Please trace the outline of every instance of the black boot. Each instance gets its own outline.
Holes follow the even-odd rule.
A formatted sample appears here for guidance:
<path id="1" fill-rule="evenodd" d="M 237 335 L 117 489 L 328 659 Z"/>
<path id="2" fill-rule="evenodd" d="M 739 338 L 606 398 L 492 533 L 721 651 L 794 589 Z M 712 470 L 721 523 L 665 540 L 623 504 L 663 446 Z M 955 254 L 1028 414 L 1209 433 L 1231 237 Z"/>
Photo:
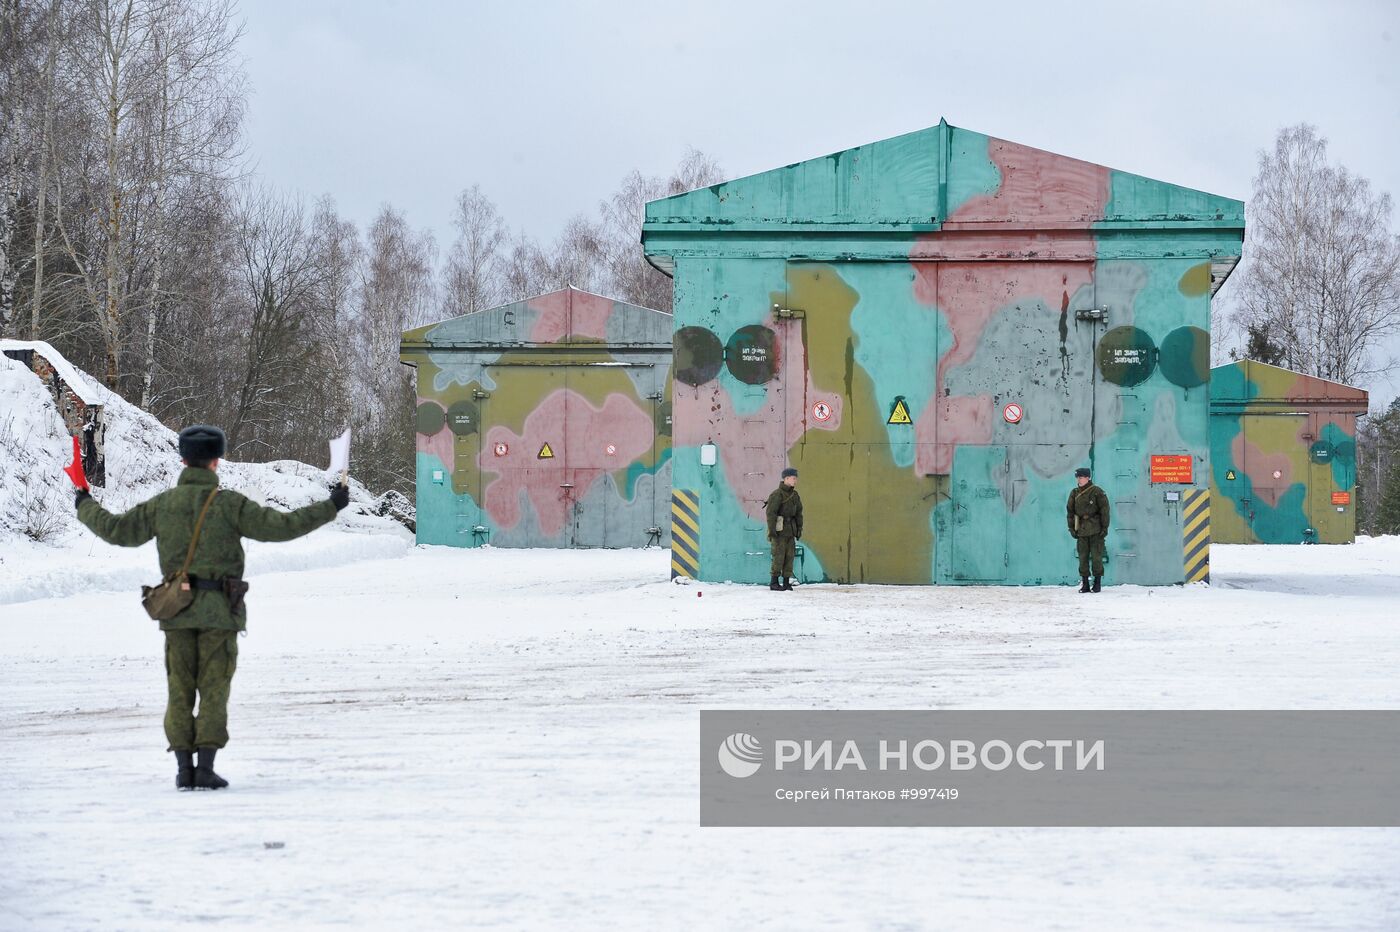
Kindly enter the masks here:
<path id="1" fill-rule="evenodd" d="M 1089 576 L 1081 576 L 1082 582 L 1081 586 L 1078 591 L 1081 593 L 1087 593 L 1091 592 Z"/>
<path id="2" fill-rule="evenodd" d="M 178 790 L 189 790 L 195 787 L 195 767 L 193 759 L 193 752 L 188 750 L 175 750 L 175 754 L 178 768 L 176 780 L 176 786 Z"/>
<path id="3" fill-rule="evenodd" d="M 1101 576 L 1093 576 L 1092 593 L 1101 593 Z"/>
<path id="4" fill-rule="evenodd" d="M 194 787 L 201 789 L 208 789 L 215 790 L 225 788 L 229 783 L 214 772 L 213 765 L 217 749 L 202 746 L 198 751 L 198 765 L 194 775 Z"/>
<path id="5" fill-rule="evenodd" d="M 773 591 L 782 591 L 783 587 L 779 582 L 779 578 L 776 574 L 771 577 L 769 589 Z"/>
<path id="6" fill-rule="evenodd" d="M 793 580 L 791 576 L 785 578 L 784 583 L 782 587 L 784 591 L 794 591 Z"/>

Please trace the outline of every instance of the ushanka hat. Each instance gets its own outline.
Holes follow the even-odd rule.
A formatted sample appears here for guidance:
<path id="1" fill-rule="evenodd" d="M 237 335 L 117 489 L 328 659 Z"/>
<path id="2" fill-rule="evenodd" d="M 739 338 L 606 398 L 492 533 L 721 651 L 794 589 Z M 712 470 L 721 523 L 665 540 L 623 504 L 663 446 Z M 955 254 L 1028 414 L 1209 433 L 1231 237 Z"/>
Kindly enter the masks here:
<path id="1" fill-rule="evenodd" d="M 205 462 L 222 457 L 226 449 L 226 436 L 220 428 L 207 425 L 194 425 L 185 428 L 179 434 L 178 449 L 182 458 L 188 461 Z"/>
<path id="2" fill-rule="evenodd" d="M 1075 470 L 1075 476 L 1078 477 L 1089 478 L 1091 475 L 1091 470 L 1087 467 L 1080 467 Z"/>

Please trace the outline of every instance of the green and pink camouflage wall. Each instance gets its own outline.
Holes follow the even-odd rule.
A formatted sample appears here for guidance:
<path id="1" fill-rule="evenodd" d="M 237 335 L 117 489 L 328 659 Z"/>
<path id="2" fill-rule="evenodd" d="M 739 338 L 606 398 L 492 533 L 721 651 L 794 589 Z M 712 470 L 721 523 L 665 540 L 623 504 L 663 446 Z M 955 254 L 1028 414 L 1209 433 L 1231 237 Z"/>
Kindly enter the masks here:
<path id="1" fill-rule="evenodd" d="M 1211 476 L 1213 539 L 1219 543 L 1351 543 L 1355 540 L 1357 467 L 1355 434 L 1357 417 L 1368 412 L 1369 395 L 1363 390 L 1252 360 L 1243 360 L 1211 370 Z"/>
<path id="2" fill-rule="evenodd" d="M 1113 503 L 1107 583 L 1166 584 L 1186 580 L 1184 507 L 1208 488 L 1209 301 L 1239 259 L 1244 227 L 1243 203 L 1069 158 L 941 123 L 935 127 L 649 203 L 642 235 L 646 255 L 675 278 L 673 510 L 682 532 L 673 547 L 673 570 L 707 580 L 764 581 L 768 562 L 762 506 L 785 465 L 797 466 L 807 516 L 798 567 L 801 580 L 843 582 L 1064 584 L 1077 576 L 1064 510 L 1076 466 L 1090 466 Z"/>
<path id="3" fill-rule="evenodd" d="M 455 546 L 560 547 L 640 547 L 649 544 L 669 545 L 671 315 L 570 288 L 406 331 L 401 338 L 400 360 L 417 369 L 417 541 Z"/>

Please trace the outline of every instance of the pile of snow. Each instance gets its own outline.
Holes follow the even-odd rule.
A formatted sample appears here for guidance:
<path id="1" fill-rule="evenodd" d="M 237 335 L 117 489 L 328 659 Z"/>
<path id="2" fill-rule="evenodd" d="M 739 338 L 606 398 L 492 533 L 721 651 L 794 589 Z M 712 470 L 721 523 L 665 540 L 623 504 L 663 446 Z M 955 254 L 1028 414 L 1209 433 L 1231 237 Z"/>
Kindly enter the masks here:
<path id="1" fill-rule="evenodd" d="M 95 539 L 77 522 L 71 484 L 61 470 L 71 461 L 72 443 L 49 391 L 24 364 L 0 355 L 0 545 L 0 602 L 62 594 L 104 575 L 110 567 L 94 565 L 78 570 L 68 560 L 58 563 L 51 558 L 55 550 L 86 554 L 105 564 L 116 564 L 114 585 L 127 586 L 137 568 L 128 557 L 98 552 L 107 545 L 91 546 Z M 146 412 L 88 378 L 49 347 L 40 350 L 80 396 L 104 407 L 107 488 L 93 488 L 94 497 L 108 509 L 119 513 L 175 484 L 182 468 L 177 448 L 177 434 Z M 377 543 L 332 542 L 317 532 L 323 557 L 307 557 L 310 566 L 402 553 L 411 543 L 412 510 L 400 494 L 377 498 L 351 478 L 351 503 L 331 528 L 338 534 L 383 536 Z M 286 460 L 260 464 L 220 462 L 220 484 L 261 503 L 288 511 L 325 498 L 335 477 L 315 466 Z M 140 578 L 150 576 L 155 558 L 140 550 Z"/>
<path id="2" fill-rule="evenodd" d="M 36 353 L 46 359 L 57 374 L 80 400 L 89 405 L 102 403 L 91 380 L 46 341 L 25 341 L 10 339 L 0 339 L 0 353 L 18 350 Z"/>
<path id="3" fill-rule="evenodd" d="M 46 540 L 59 538 L 77 522 L 72 512 L 72 493 L 63 487 L 69 483 L 61 469 L 71 460 L 71 441 L 51 397 L 37 377 L 20 363 L 0 354 L 0 542 L 15 537 Z"/>

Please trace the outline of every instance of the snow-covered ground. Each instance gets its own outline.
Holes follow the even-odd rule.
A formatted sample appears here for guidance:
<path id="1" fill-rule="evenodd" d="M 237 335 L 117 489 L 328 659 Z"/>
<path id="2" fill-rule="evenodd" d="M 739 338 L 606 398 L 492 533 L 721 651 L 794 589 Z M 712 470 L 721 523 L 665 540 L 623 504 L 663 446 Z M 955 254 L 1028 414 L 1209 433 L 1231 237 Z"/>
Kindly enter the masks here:
<path id="1" fill-rule="evenodd" d="M 295 544 L 254 550 L 249 635 L 242 642 L 231 712 L 232 742 L 219 761 L 230 791 L 177 794 L 161 728 L 164 693 L 161 636 L 141 612 L 133 585 L 152 575 L 122 552 L 71 544 L 50 559 L 114 564 L 90 591 L 22 602 L 45 588 L 0 582 L 0 928 L 148 929 L 205 921 L 223 928 L 295 928 L 336 924 L 402 929 L 476 926 L 602 928 L 1394 928 L 1400 925 L 1400 831 L 1383 829 L 701 829 L 698 825 L 698 710 L 705 708 L 1393 708 L 1400 704 L 1400 638 L 1396 618 L 1400 539 L 1365 540 L 1353 547 L 1215 547 L 1214 587 L 1118 588 L 1093 597 L 1061 589 L 809 586 L 789 595 L 745 586 L 668 584 L 664 551 L 562 552 L 410 548 L 394 537 L 354 553 L 326 528 Z M 16 574 L 43 573 L 40 555 L 4 550 Z"/>

